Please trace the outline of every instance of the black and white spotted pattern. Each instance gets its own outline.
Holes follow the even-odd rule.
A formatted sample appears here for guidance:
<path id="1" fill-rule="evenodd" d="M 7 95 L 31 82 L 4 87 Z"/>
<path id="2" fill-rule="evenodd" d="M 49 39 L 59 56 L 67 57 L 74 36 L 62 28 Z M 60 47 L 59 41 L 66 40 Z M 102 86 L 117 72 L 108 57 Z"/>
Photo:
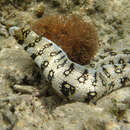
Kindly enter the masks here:
<path id="1" fill-rule="evenodd" d="M 23 40 L 19 40 L 18 36 L 14 33 L 19 30 L 21 30 L 17 27 L 11 27 L 9 31 L 10 31 L 10 34 L 15 36 L 19 43 L 22 44 L 23 48 L 28 52 L 35 62 L 43 72 L 43 74 L 48 82 L 51 82 L 52 86 L 56 91 L 58 94 L 70 100 L 81 101 L 87 101 L 85 102 L 95 101 L 106 95 L 119 88 L 130 85 L 130 51 L 128 50 L 124 50 L 120 52 L 116 52 L 111 49 L 103 49 L 103 52 L 98 55 L 97 56 L 93 61 L 91 61 L 90 65 L 84 66 L 78 64 L 73 62 L 69 59 L 64 51 L 52 41 L 47 39 L 48 38 L 38 36 L 36 33 L 30 30 L 26 30 L 22 29 L 21 31 L 23 36 Z"/>

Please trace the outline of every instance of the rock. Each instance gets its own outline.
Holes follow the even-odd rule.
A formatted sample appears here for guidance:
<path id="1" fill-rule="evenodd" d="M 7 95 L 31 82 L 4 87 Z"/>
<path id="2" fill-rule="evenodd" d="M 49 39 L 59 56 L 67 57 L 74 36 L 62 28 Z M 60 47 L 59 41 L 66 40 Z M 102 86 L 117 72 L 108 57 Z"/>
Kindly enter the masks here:
<path id="1" fill-rule="evenodd" d="M 36 72 L 35 68 L 36 68 L 34 63 L 30 57 L 29 57 L 27 53 L 24 53 L 22 50 L 20 53 L 20 50 L 10 49 L 2 49 L 0 53 L 0 69 L 1 67 L 0 72 L 0 74 L 4 75 L 4 77 L 5 77 L 11 82 L 19 83 L 28 82 L 29 84 L 29 80 L 31 83 L 33 79 L 34 81 L 34 77 L 37 75 Z"/>
<path id="2" fill-rule="evenodd" d="M 124 129 L 124 130 L 129 128 L 125 123 L 117 122 L 115 117 L 112 117 L 106 110 L 102 108 L 97 106 L 89 105 L 76 102 L 78 103 L 67 104 L 63 106 L 58 107 L 54 110 L 52 114 L 53 116 L 53 120 L 49 120 L 45 125 L 44 123 L 44 130 L 45 128 L 52 129 L 60 129 L 64 128 L 66 130 L 70 130 L 68 129 L 75 130 L 88 129 L 92 130 L 99 129 L 97 130 L 105 129 L 107 130 Z M 54 125 L 51 125 L 52 124 Z"/>
<path id="3" fill-rule="evenodd" d="M 0 35 L 6 37 L 7 38 L 8 37 L 8 33 L 6 29 L 4 28 L 0 28 Z"/>
<path id="4" fill-rule="evenodd" d="M 112 1 L 104 0 L 96 1 L 98 0 L 78 0 L 66 0 L 54 0 L 43 0 L 37 0 L 37 2 L 34 0 L 25 0 L 21 2 L 17 0 L 9 0 L 16 3 L 10 3 L 6 0 L 2 0 L 0 3 L 0 24 L 4 25 L 4 32 L 2 31 L 2 36 L 0 36 L 0 130 L 5 130 L 9 129 L 18 130 L 50 130 L 48 129 L 57 130 L 71 130 L 87 130 L 85 129 L 93 130 L 130 130 L 130 87 L 123 88 L 99 100 L 96 105 L 77 102 L 73 102 L 75 103 L 60 100 L 58 96 L 55 96 L 54 92 L 50 94 L 42 92 L 46 94 L 36 96 L 32 91 L 34 86 L 38 90 L 46 87 L 43 82 L 43 78 L 39 77 L 39 70 L 36 66 L 33 61 L 29 56 L 17 43 L 12 37 L 8 35 L 8 27 L 13 26 L 18 26 L 23 27 L 24 25 L 28 25 L 33 21 L 39 19 L 31 12 L 31 8 L 37 7 L 40 2 L 45 6 L 45 11 L 43 16 L 50 13 L 52 15 L 61 12 L 66 16 L 66 13 L 77 14 L 95 24 L 96 26 L 100 41 L 102 47 L 109 44 L 113 48 L 125 48 L 130 49 L 129 28 L 130 24 L 129 21 L 130 17 L 129 12 L 129 0 Z M 21 90 L 32 92 L 31 94 L 21 92 Z M 18 90 L 18 85 L 20 85 L 22 89 Z M 16 90 L 11 87 L 17 86 Z M 29 88 L 25 88 L 28 86 L 29 84 Z"/>
<path id="5" fill-rule="evenodd" d="M 40 78 L 40 73 L 32 60 L 27 53 L 22 50 L 14 49 L 5 48 L 0 51 L 0 91 L 0 97 L 6 96 L 12 94 L 12 90 L 14 90 L 10 87 L 13 86 L 15 84 L 33 84 L 33 83 L 37 84 L 39 83 L 41 79 Z"/>

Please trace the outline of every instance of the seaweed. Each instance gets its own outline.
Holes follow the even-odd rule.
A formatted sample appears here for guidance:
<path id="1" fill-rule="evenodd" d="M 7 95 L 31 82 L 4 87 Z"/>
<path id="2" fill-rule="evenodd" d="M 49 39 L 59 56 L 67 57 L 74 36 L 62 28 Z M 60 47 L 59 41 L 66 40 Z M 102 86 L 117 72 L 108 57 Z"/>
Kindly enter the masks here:
<path id="1" fill-rule="evenodd" d="M 94 56 L 97 51 L 98 47 L 98 36 L 95 27 L 90 23 L 85 22 L 82 18 L 76 15 L 72 15 L 68 16 L 60 15 L 56 14 L 58 15 L 49 15 L 45 16 L 34 23 L 32 25 L 32 29 L 37 33 L 53 41 L 65 51 L 70 59 L 73 61 L 82 65 L 88 64 L 90 61 Z"/>

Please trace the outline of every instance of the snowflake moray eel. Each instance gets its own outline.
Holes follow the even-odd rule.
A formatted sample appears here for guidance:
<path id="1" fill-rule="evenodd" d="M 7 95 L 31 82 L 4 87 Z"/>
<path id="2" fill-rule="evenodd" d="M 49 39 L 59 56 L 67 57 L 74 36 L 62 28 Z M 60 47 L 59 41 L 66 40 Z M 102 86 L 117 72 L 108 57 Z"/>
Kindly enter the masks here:
<path id="1" fill-rule="evenodd" d="M 26 28 L 21 29 L 17 27 L 11 27 L 9 30 L 10 34 L 14 36 L 18 42 L 18 43 L 22 45 L 24 49 L 28 52 L 34 61 L 39 67 L 42 70 L 43 74 L 48 82 L 51 83 L 52 88 L 60 95 L 65 98 L 71 100 L 77 101 L 94 102 L 113 91 L 126 86 L 130 87 L 130 51 L 128 50 L 123 50 L 119 53 L 120 52 L 116 52 L 111 49 L 103 49 L 101 53 L 88 65 L 84 66 L 71 61 L 67 56 L 67 54 L 58 46 L 52 41 L 38 35 L 34 32 L 29 29 L 24 29 Z M 18 31 L 22 34 L 22 38 L 18 37 Z"/>

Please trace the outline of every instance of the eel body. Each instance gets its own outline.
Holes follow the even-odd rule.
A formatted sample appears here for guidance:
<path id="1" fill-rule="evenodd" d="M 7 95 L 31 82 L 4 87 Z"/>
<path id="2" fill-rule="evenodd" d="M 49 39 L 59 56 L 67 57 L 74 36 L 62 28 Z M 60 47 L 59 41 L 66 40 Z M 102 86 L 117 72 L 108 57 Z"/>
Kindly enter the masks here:
<path id="1" fill-rule="evenodd" d="M 42 71 L 46 79 L 51 85 L 56 92 L 63 97 L 70 100 L 81 101 L 91 102 L 96 101 L 102 97 L 112 92 L 113 91 L 126 86 L 130 86 L 130 51 L 125 49 L 119 52 L 114 51 L 111 49 L 103 49 L 101 54 L 98 55 L 89 65 L 83 66 L 71 61 L 67 56 L 67 54 L 58 46 L 52 41 L 38 35 L 34 32 L 28 29 L 20 29 L 16 27 L 11 27 L 9 31 L 11 35 L 15 36 L 15 37 L 18 41 L 29 54 Z M 20 30 L 22 34 L 21 39 L 17 35 L 18 30 Z"/>

